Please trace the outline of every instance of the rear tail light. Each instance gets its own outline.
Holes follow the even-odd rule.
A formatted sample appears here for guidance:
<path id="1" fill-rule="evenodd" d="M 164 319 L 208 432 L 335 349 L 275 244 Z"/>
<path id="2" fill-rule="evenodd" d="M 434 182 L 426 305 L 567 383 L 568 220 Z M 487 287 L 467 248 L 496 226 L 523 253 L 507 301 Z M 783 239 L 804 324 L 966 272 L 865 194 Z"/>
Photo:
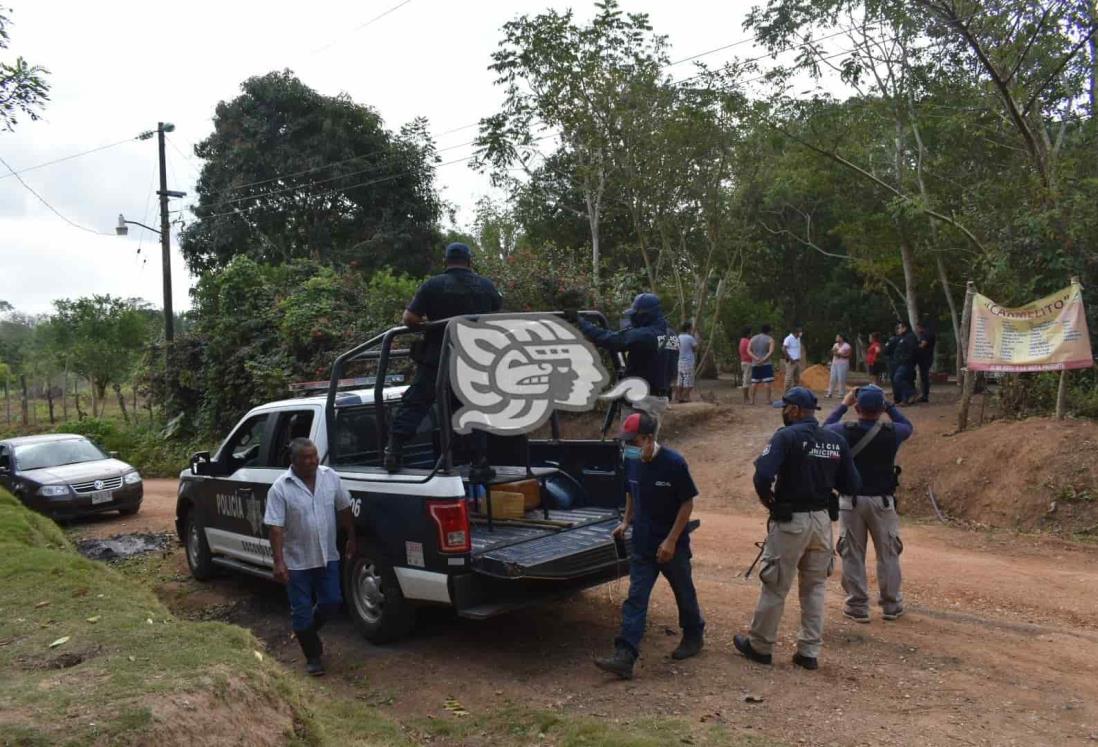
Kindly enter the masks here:
<path id="1" fill-rule="evenodd" d="M 428 501 L 427 506 L 430 514 L 438 529 L 439 545 L 440 551 L 446 553 L 462 553 L 469 552 L 471 548 L 469 522 L 467 505 L 464 499 L 455 501 Z"/>

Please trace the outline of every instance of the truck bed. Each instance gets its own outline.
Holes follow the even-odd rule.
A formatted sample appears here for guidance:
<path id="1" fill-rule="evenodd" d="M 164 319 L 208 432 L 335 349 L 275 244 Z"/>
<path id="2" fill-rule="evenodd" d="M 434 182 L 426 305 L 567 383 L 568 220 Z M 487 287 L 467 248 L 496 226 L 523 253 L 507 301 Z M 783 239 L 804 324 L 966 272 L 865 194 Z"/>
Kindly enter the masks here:
<path id="1" fill-rule="evenodd" d="M 535 523 L 545 519 L 545 513 L 540 510 L 527 512 L 528 525 L 520 521 L 495 522 L 491 531 L 486 520 L 477 519 L 471 526 L 472 566 L 476 572 L 499 578 L 558 579 L 577 578 L 625 561 L 627 556 L 621 558 L 612 534 L 619 521 L 618 512 L 612 509 L 598 508 L 579 508 L 568 510 L 549 510 L 548 520 L 568 524 L 561 527 L 546 526 Z"/>

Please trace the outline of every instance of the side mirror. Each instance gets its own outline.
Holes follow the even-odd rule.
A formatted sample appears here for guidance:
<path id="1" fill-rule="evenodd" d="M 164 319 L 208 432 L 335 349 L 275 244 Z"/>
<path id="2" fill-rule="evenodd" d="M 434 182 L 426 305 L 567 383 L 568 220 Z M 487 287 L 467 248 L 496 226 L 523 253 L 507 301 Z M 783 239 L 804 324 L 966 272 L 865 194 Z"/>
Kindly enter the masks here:
<path id="1" fill-rule="evenodd" d="M 199 476 L 213 476 L 217 474 L 217 463 L 211 460 L 210 452 L 209 451 L 198 452 L 192 455 L 190 460 L 192 474 Z"/>
<path id="2" fill-rule="evenodd" d="M 118 452 L 116 451 L 108 451 L 108 456 L 113 459 L 117 459 L 118 457 Z"/>

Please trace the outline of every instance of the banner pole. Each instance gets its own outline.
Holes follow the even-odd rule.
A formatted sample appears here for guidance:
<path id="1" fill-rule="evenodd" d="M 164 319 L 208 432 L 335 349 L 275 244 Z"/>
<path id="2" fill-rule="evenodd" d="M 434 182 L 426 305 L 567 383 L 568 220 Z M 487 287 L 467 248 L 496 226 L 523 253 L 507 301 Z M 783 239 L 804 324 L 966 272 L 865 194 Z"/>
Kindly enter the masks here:
<path id="1" fill-rule="evenodd" d="M 968 369 L 968 350 L 973 303 L 975 292 L 974 282 L 970 280 L 966 284 L 966 291 L 962 315 L 961 336 L 961 358 L 963 367 L 962 384 L 962 395 L 958 411 L 958 432 L 963 432 L 967 428 L 969 408 L 974 389 L 975 377 L 975 372 Z"/>
<path id="2" fill-rule="evenodd" d="M 1055 409 L 1055 419 L 1059 420 L 1064 418 L 1066 406 L 1067 386 L 1067 380 L 1068 368 L 1063 368 L 1060 373 Z M 1072 276 L 1069 285 L 1072 287 L 1080 282 L 1078 276 Z"/>

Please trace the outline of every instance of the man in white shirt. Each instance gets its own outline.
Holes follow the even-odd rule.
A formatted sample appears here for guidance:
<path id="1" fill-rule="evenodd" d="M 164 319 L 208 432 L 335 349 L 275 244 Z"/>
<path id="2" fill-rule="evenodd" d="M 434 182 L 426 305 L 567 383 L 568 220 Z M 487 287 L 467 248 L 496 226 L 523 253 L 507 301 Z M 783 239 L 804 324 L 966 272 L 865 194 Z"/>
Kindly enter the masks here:
<path id="1" fill-rule="evenodd" d="M 801 338 L 803 331 L 802 326 L 795 326 L 792 331 L 783 341 L 782 350 L 785 364 L 784 391 L 788 392 L 792 387 L 800 385 L 800 375 L 804 369 Z"/>
<path id="2" fill-rule="evenodd" d="M 309 439 L 298 438 L 291 441 L 291 467 L 275 481 L 268 493 L 264 521 L 270 528 L 275 580 L 286 585 L 290 603 L 293 629 L 306 658 L 306 671 L 313 676 L 325 674 L 321 659 L 323 648 L 318 632 L 326 620 L 337 612 L 342 603 L 336 525 L 337 514 L 346 536 L 345 552 L 349 558 L 356 553 L 356 540 L 349 494 L 335 471 L 319 464 L 317 449 Z"/>

